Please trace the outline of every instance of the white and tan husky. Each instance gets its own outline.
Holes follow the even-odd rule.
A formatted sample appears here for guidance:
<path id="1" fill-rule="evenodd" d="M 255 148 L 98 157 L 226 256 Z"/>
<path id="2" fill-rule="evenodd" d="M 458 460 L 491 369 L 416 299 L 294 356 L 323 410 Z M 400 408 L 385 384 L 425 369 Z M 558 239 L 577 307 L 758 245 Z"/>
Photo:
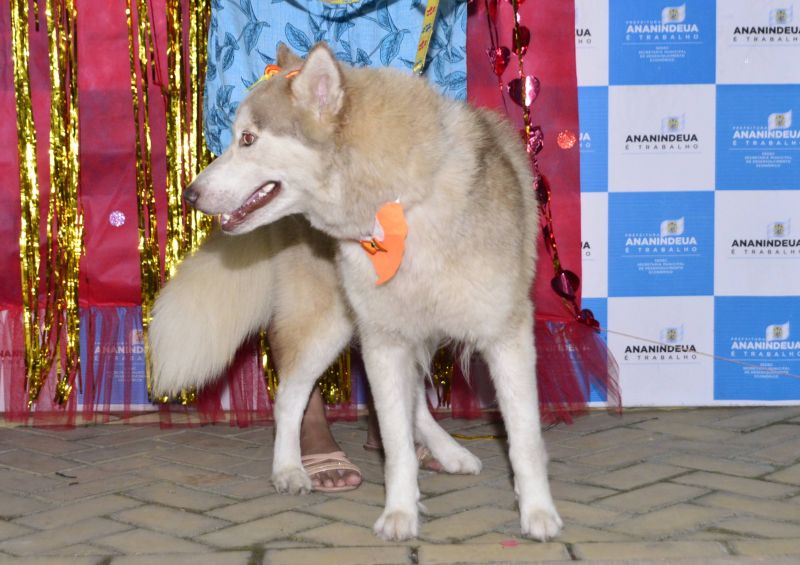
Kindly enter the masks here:
<path id="1" fill-rule="evenodd" d="M 400 540 L 418 535 L 418 491 L 415 439 L 428 447 L 448 472 L 479 473 L 481 462 L 440 428 L 426 410 L 422 379 L 433 351 L 443 342 L 454 341 L 480 353 L 488 363 L 506 426 L 523 534 L 542 540 L 557 536 L 562 525 L 549 490 L 546 453 L 539 422 L 531 298 L 538 222 L 529 162 L 515 130 L 499 116 L 440 96 L 422 79 L 383 69 L 355 69 L 338 63 L 326 45 L 317 45 L 303 61 L 284 48 L 279 49 L 280 74 L 256 85 L 239 108 L 233 129 L 235 142 L 188 187 L 184 197 L 203 212 L 220 215 L 222 231 L 238 237 L 215 236 L 185 263 L 157 300 L 150 334 L 158 391 L 173 391 L 189 385 L 202 386 L 224 367 L 243 338 L 268 322 L 282 379 L 276 403 L 276 436 L 272 479 L 278 491 L 296 493 L 310 491 L 310 481 L 300 462 L 299 431 L 302 414 L 316 378 L 349 340 L 355 326 L 376 406 L 386 457 L 386 505 L 374 528 L 383 539 Z M 399 268 L 387 283 L 376 285 L 376 269 L 361 240 L 382 241 L 376 230 L 376 213 L 389 203 L 400 203 L 408 231 Z"/>

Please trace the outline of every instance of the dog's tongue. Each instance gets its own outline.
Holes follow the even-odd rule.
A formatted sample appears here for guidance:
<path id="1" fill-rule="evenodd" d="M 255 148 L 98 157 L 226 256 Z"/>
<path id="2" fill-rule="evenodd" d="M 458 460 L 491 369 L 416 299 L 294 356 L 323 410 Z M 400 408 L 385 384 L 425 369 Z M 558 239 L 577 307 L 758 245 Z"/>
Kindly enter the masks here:
<path id="1" fill-rule="evenodd" d="M 221 215 L 221 226 L 224 231 L 229 231 L 242 223 L 247 216 L 253 211 L 266 205 L 270 200 L 276 196 L 279 191 L 280 185 L 276 182 L 268 182 L 255 191 L 245 202 L 242 206 L 230 213 Z"/>

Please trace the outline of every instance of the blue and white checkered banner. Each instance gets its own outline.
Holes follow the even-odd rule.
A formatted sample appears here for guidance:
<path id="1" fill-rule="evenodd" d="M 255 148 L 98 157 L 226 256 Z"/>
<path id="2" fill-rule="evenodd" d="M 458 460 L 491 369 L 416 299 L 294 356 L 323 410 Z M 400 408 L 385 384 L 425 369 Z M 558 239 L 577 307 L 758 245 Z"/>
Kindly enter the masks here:
<path id="1" fill-rule="evenodd" d="M 628 405 L 703 405 L 763 403 L 800 403 L 800 0 L 575 0 L 580 119 L 584 302 L 607 330 L 608 345 L 620 364 L 623 401 Z"/>

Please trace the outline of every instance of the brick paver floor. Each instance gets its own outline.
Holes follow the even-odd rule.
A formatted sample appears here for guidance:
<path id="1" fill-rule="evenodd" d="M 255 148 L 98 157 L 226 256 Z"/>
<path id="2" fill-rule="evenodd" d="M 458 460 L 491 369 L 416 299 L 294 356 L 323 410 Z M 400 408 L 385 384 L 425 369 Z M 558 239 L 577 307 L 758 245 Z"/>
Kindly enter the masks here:
<path id="1" fill-rule="evenodd" d="M 442 420 L 449 432 L 478 439 L 461 439 L 485 464 L 480 476 L 450 476 L 421 472 L 420 482 L 425 508 L 419 539 L 399 544 L 383 543 L 370 531 L 383 501 L 382 461 L 377 454 L 363 450 L 365 422 L 334 424 L 334 433 L 349 456 L 362 468 L 366 482 L 356 491 L 295 497 L 277 495 L 269 484 L 272 432 L 270 427 L 236 428 L 224 425 L 162 429 L 144 419 L 61 430 L 14 427 L 0 422 L 0 562 L 117 565 L 167 563 L 171 565 L 338 564 L 396 564 L 511 563 L 582 561 L 596 563 L 800 563 L 800 407 L 750 407 L 683 410 L 627 410 L 622 418 L 594 412 L 570 426 L 560 425 L 546 431 L 554 496 L 566 526 L 561 536 L 548 544 L 522 540 L 503 440 L 484 437 L 501 435 L 502 429 L 482 421 Z"/>

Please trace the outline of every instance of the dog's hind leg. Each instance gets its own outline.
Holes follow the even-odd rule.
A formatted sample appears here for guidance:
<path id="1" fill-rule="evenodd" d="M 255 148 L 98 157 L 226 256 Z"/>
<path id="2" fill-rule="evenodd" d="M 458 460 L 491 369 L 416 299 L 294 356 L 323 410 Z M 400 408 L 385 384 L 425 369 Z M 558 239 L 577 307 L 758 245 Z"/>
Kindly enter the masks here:
<path id="1" fill-rule="evenodd" d="M 535 375 L 535 354 L 532 329 L 529 318 L 527 323 L 519 324 L 516 329 L 509 327 L 509 334 L 481 349 L 489 366 L 508 436 L 509 455 L 514 473 L 515 485 L 521 516 L 522 534 L 544 541 L 555 537 L 563 524 L 556 510 L 550 491 L 547 472 L 547 456 L 541 429 Z"/>
<path id="2" fill-rule="evenodd" d="M 424 445 L 429 448 L 434 458 L 439 461 L 445 472 L 459 474 L 479 474 L 482 467 L 481 460 L 461 445 L 447 432 L 441 427 L 431 414 L 427 404 L 424 380 L 418 379 L 416 408 L 415 413 L 415 432 L 419 441 Z"/>
<path id="3" fill-rule="evenodd" d="M 418 378 L 416 374 L 413 348 L 390 339 L 384 339 L 367 330 L 361 332 L 362 352 L 378 418 L 385 455 L 385 477 L 386 499 L 384 511 L 374 525 L 375 534 L 386 540 L 402 540 L 417 536 L 418 531 L 418 510 L 419 490 L 417 481 L 418 465 L 414 446 L 412 421 L 416 399 L 415 388 Z"/>

